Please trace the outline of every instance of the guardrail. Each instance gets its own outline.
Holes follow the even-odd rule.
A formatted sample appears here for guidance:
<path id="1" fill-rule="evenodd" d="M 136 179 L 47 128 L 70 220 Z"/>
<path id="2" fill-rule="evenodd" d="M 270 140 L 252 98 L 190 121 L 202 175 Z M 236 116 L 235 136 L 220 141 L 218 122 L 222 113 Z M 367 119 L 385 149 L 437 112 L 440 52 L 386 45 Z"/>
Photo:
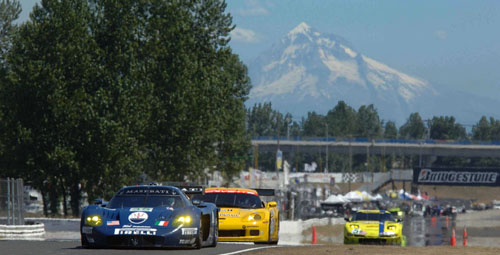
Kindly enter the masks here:
<path id="1" fill-rule="evenodd" d="M 32 225 L 0 225 L 0 240 L 3 239 L 40 239 L 44 237 L 45 233 L 45 225 L 42 223 L 37 223 Z"/>
<path id="2" fill-rule="evenodd" d="M 0 213 L 7 216 L 6 223 L 8 225 L 24 225 L 24 187 L 22 179 L 6 178 L 8 179 L 0 179 Z"/>

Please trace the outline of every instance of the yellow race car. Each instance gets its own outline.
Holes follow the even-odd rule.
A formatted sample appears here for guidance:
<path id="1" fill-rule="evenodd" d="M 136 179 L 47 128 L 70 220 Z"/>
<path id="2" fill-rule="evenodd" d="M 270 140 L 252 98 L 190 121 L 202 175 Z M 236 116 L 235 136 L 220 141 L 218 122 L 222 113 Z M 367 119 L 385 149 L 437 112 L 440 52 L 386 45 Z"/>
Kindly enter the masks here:
<path id="1" fill-rule="evenodd" d="M 196 195 L 192 200 L 199 200 L 206 202 L 215 203 L 220 210 L 218 215 L 219 217 L 219 230 L 218 235 L 219 241 L 239 241 L 260 243 L 277 244 L 279 239 L 279 211 L 277 207 L 277 203 L 273 201 L 267 203 L 262 201 L 259 196 L 274 196 L 274 190 L 268 189 L 253 189 L 231 188 L 207 188 L 204 195 Z"/>
<path id="2" fill-rule="evenodd" d="M 383 210 L 361 210 L 354 214 L 351 218 L 346 218 L 346 222 L 344 228 L 344 244 L 392 244 L 403 245 L 404 239 L 402 232 L 403 226 L 400 219 L 395 219 L 390 212 Z"/>

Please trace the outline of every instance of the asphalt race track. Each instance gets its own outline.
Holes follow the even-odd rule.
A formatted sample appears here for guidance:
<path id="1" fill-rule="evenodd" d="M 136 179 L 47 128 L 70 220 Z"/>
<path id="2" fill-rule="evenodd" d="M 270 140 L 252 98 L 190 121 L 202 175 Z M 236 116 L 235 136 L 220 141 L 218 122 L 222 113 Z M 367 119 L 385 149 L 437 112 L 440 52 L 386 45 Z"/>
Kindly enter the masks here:
<path id="1" fill-rule="evenodd" d="M 79 241 L 8 241 L 0 241 L 0 254 L 5 255 L 74 255 L 84 254 L 95 255 L 124 255 L 131 254 L 152 255 L 160 254 L 165 255 L 173 254 L 180 255 L 194 255 L 198 254 L 203 255 L 227 255 L 238 254 L 238 251 L 261 249 L 276 247 L 277 246 L 240 244 L 224 243 L 219 243 L 217 247 L 213 248 L 203 248 L 199 250 L 187 249 L 178 250 L 180 249 L 85 249 L 81 248 Z"/>

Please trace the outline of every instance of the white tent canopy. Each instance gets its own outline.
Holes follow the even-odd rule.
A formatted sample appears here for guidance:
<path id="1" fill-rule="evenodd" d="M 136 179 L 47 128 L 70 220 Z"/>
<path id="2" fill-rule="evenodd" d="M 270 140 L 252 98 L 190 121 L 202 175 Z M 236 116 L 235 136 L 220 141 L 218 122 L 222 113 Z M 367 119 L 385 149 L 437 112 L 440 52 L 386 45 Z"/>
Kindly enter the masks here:
<path id="1" fill-rule="evenodd" d="M 376 194 L 373 198 L 374 201 L 378 201 L 383 200 L 383 199 L 382 195 L 378 194 Z"/>
<path id="2" fill-rule="evenodd" d="M 372 195 L 365 191 L 360 192 L 360 191 L 355 190 L 348 193 L 344 196 L 344 199 L 346 199 L 350 201 L 350 202 L 354 202 L 373 201 L 378 201 L 383 199 L 383 197 L 379 194 L 375 195 Z"/>
<path id="3" fill-rule="evenodd" d="M 343 197 L 351 202 L 360 202 L 365 201 L 361 192 L 357 191 L 352 191 L 348 193 Z"/>
<path id="4" fill-rule="evenodd" d="M 365 200 L 372 201 L 376 200 L 374 198 L 374 196 L 373 196 L 367 192 L 365 191 L 363 191 L 361 192 L 364 199 Z"/>
<path id="5" fill-rule="evenodd" d="M 331 195 L 324 201 L 322 203 L 333 204 L 337 204 L 346 203 L 350 201 L 346 199 L 342 196 L 343 195 L 338 194 L 340 195 Z"/>

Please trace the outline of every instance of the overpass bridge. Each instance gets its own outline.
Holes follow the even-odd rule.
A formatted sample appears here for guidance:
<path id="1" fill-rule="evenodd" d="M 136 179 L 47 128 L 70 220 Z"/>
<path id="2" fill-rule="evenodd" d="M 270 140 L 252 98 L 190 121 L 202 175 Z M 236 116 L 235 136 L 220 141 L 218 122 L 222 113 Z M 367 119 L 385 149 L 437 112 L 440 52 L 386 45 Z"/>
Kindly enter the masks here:
<path id="1" fill-rule="evenodd" d="M 307 139 L 297 138 L 291 139 L 271 137 L 254 137 L 251 141 L 252 146 L 259 152 L 277 152 L 278 146 L 281 151 L 290 153 L 305 152 L 311 153 L 318 152 L 324 153 L 355 154 L 382 155 L 414 155 L 422 157 L 450 156 L 465 157 L 500 157 L 500 142 L 445 141 L 441 140 L 414 140 L 392 139 L 375 139 L 371 140 L 364 138 L 356 138 L 352 139 L 346 138 L 317 138 Z"/>

